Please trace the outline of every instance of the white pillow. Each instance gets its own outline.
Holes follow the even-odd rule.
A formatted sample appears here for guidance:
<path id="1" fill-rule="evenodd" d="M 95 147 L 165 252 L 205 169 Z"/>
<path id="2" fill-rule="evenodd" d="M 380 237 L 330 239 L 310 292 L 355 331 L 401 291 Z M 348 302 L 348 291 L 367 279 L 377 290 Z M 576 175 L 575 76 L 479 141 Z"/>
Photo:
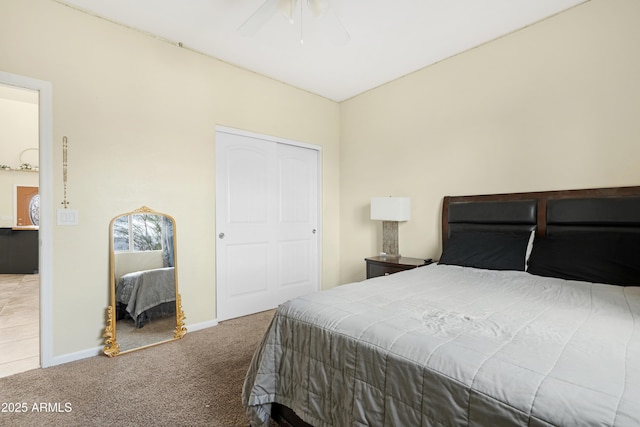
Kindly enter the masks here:
<path id="1" fill-rule="evenodd" d="M 525 256 L 525 271 L 529 270 L 528 269 L 528 266 L 529 260 L 533 247 L 533 246 L 536 230 L 532 230 L 528 243 Z"/>

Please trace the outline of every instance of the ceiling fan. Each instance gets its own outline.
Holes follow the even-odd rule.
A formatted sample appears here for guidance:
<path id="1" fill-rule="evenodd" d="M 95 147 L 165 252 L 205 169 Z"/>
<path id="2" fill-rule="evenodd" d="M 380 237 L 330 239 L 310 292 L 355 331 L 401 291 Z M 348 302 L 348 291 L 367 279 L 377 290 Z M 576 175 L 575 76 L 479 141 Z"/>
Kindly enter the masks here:
<path id="1" fill-rule="evenodd" d="M 350 36 L 329 4 L 329 0 L 302 0 L 300 7 L 298 9 L 298 0 L 265 0 L 253 14 L 237 28 L 239 33 L 245 36 L 253 36 L 278 12 L 286 17 L 292 25 L 295 23 L 297 16 L 299 20 L 302 44 L 304 41 L 302 27 L 304 12 L 304 5 L 322 28 L 322 30 L 328 37 L 334 45 L 341 46 L 349 42 Z"/>

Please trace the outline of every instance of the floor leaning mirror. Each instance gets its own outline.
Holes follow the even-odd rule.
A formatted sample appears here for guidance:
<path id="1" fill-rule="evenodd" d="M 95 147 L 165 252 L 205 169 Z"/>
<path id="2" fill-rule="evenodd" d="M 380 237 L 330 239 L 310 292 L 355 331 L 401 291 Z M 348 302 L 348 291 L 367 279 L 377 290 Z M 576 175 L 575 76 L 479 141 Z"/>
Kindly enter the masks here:
<path id="1" fill-rule="evenodd" d="M 176 229 L 176 223 L 172 216 L 158 212 L 144 206 L 137 210 L 119 215 L 112 219 L 110 223 L 109 251 L 110 261 L 109 276 L 110 304 L 107 309 L 107 322 L 104 335 L 105 340 L 104 353 L 110 357 L 182 338 L 186 332 L 178 287 Z"/>

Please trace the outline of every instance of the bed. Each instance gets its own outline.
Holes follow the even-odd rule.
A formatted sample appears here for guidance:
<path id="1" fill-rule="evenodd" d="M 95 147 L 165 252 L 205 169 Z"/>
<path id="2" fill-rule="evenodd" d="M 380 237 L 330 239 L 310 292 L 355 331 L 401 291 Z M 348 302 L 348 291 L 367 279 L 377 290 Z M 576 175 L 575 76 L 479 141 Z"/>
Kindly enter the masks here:
<path id="1" fill-rule="evenodd" d="M 165 267 L 133 272 L 122 275 L 116 285 L 116 319 L 120 320 L 128 317 L 132 319 L 137 328 L 142 328 L 149 319 L 175 315 L 175 272 L 174 267 Z"/>
<path id="2" fill-rule="evenodd" d="M 444 197 L 442 213 L 443 252 L 438 263 L 293 299 L 279 307 L 251 363 L 241 395 L 252 426 L 268 425 L 271 417 L 282 425 L 344 426 L 585 425 L 640 426 L 640 206 L 640 187 L 615 188 L 451 197 Z"/>

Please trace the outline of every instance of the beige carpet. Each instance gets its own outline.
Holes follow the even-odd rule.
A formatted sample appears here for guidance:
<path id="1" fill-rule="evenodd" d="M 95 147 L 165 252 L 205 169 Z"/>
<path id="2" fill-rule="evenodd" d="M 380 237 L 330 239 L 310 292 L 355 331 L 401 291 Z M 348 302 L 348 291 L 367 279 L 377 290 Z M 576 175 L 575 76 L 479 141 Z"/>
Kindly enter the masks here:
<path id="1" fill-rule="evenodd" d="M 0 379 L 0 402 L 4 405 L 1 409 L 15 411 L 16 403 L 27 411 L 23 413 L 0 412 L 0 425 L 15 426 L 37 426 L 48 425 L 71 426 L 138 426 L 142 425 L 163 426 L 197 426 L 226 427 L 249 426 L 241 404 L 241 389 L 250 360 L 275 311 L 268 311 L 221 323 L 217 326 L 188 334 L 181 340 L 111 358 L 99 356 L 49 368 L 33 370 Z M 39 412 L 41 408 L 50 412 Z"/>

